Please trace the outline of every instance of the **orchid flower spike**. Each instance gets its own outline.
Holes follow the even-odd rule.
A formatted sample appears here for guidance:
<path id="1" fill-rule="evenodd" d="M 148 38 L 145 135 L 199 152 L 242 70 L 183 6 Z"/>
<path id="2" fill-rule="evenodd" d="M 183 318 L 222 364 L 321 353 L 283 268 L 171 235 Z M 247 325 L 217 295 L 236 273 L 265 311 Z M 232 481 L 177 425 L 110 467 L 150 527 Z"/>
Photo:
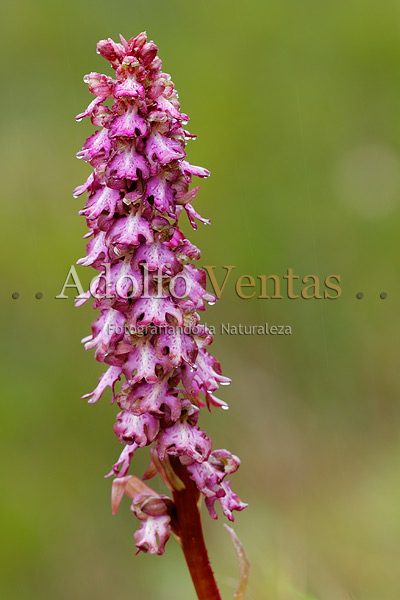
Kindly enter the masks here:
<path id="1" fill-rule="evenodd" d="M 94 98 L 76 120 L 89 117 L 96 129 L 76 155 L 90 164 L 93 170 L 86 182 L 74 190 L 74 197 L 86 194 L 87 202 L 80 212 L 86 219 L 89 230 L 85 256 L 77 262 L 99 271 L 88 292 L 77 300 L 78 306 L 94 296 L 94 308 L 100 312 L 89 336 L 83 340 L 86 349 L 94 348 L 96 360 L 108 365 L 96 388 L 84 397 L 95 403 L 109 387 L 120 410 L 113 430 L 124 448 L 109 474 L 115 477 L 113 488 L 113 509 L 115 513 L 124 492 L 132 498 L 132 512 L 140 520 L 140 529 L 135 535 L 137 550 L 161 555 L 172 530 L 183 538 L 185 534 L 173 499 L 191 484 L 197 499 L 201 493 L 212 518 L 217 518 L 215 506 L 218 502 L 225 516 L 233 522 L 235 512 L 247 506 L 232 491 L 226 478 L 238 469 L 240 460 L 226 450 L 213 449 L 211 440 L 198 425 L 200 408 L 227 407 L 215 394 L 220 386 L 231 381 L 222 375 L 220 363 L 207 350 L 213 338 L 198 314 L 217 299 L 206 290 L 206 272 L 193 264 L 200 258 L 200 250 L 186 238 L 178 224 L 183 212 L 195 230 L 198 222 L 209 223 L 192 206 L 200 187 L 190 188 L 193 177 L 207 178 L 210 174 L 207 169 L 191 165 L 186 159 L 186 143 L 194 136 L 185 129 L 189 117 L 181 111 L 177 93 L 169 75 L 163 71 L 157 46 L 142 33 L 128 41 L 101 40 L 97 45 L 98 54 L 110 61 L 115 77 L 92 72 L 83 78 Z M 159 473 L 172 493 L 172 498 L 158 495 L 128 471 L 136 450 L 151 445 L 151 462 L 144 479 Z"/>

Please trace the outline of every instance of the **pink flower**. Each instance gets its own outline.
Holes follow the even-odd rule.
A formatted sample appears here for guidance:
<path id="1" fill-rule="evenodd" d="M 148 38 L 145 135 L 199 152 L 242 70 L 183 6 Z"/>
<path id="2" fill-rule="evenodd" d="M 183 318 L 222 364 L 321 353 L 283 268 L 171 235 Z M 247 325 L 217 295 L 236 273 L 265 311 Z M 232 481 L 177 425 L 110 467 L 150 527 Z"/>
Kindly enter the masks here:
<path id="1" fill-rule="evenodd" d="M 117 208 L 117 204 L 120 199 L 120 192 L 104 185 L 98 188 L 89 198 L 84 209 L 78 213 L 86 217 L 89 221 L 97 218 L 104 212 L 108 213 L 108 217 L 109 219 L 113 218 Z"/>
<path id="2" fill-rule="evenodd" d="M 163 366 L 166 361 L 166 357 L 159 358 L 156 353 L 154 346 L 149 338 L 144 338 L 142 337 L 131 350 L 123 366 L 123 371 L 127 381 L 132 385 L 137 382 L 144 380 L 149 383 L 155 383 L 160 379 L 156 371 L 158 365 Z"/>
<path id="3" fill-rule="evenodd" d="M 120 407 L 129 410 L 134 414 L 140 415 L 145 413 L 149 413 L 170 422 L 175 422 L 180 418 L 182 410 L 182 402 L 177 394 L 177 390 L 172 389 L 167 377 L 163 379 L 158 378 L 155 382 L 149 383 L 142 381 L 136 384 L 131 388 L 126 388 L 117 396 L 117 400 Z"/>
<path id="4" fill-rule="evenodd" d="M 117 422 L 114 426 L 114 432 L 122 443 L 132 444 L 134 443 L 139 447 L 145 446 L 154 441 L 158 433 L 160 426 L 160 421 L 149 413 L 147 412 L 138 416 L 129 411 L 121 411 L 117 416 Z"/>
<path id="5" fill-rule="evenodd" d="M 145 118 L 138 114 L 139 109 L 139 105 L 133 105 L 128 102 L 121 102 L 119 105 L 119 110 L 117 109 L 121 114 L 113 118 L 109 130 L 109 137 L 119 137 L 134 138 L 137 134 L 144 136 L 148 133 L 149 126 Z"/>
<path id="6" fill-rule="evenodd" d="M 171 533 L 170 518 L 168 515 L 163 515 L 156 517 L 152 517 L 150 516 L 143 520 L 140 529 L 134 535 L 135 540 L 138 551 L 142 551 L 160 555 L 164 553 L 165 545 L 169 538 Z"/>
<path id="7" fill-rule="evenodd" d="M 152 244 L 154 237 L 150 222 L 142 217 L 139 211 L 130 211 L 128 215 L 118 219 L 110 229 L 108 236 L 108 242 L 110 247 L 120 246 L 121 247 L 127 246 L 128 247 L 138 246 L 143 241 L 148 244 Z"/>
<path id="8" fill-rule="evenodd" d="M 205 432 L 200 430 L 198 427 L 191 424 L 187 421 L 178 422 L 169 427 L 162 430 L 159 435 L 157 449 L 159 459 L 164 460 L 167 454 L 175 456 L 188 456 L 200 464 L 207 459 L 211 451 L 212 445 L 211 440 L 206 436 Z"/>
<path id="9" fill-rule="evenodd" d="M 149 172 L 148 164 L 145 158 L 141 153 L 137 151 L 134 144 L 126 144 L 126 146 L 121 148 L 116 151 L 107 166 L 106 173 L 108 177 L 121 180 L 138 180 L 142 176 L 147 179 Z"/>

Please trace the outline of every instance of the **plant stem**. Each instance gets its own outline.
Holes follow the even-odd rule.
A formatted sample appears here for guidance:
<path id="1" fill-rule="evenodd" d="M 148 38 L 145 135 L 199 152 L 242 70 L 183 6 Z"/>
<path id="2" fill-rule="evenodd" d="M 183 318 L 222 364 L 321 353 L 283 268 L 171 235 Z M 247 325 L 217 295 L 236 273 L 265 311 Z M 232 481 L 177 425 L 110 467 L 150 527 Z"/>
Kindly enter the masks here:
<path id="1" fill-rule="evenodd" d="M 199 600 L 222 600 L 214 576 L 208 556 L 203 534 L 199 509 L 197 503 L 199 496 L 198 490 L 193 482 L 189 477 L 186 468 L 182 465 L 178 459 L 174 461 L 173 468 L 186 487 L 182 490 L 173 492 L 174 500 L 176 509 L 177 529 L 180 538 L 183 551 L 191 576 Z"/>

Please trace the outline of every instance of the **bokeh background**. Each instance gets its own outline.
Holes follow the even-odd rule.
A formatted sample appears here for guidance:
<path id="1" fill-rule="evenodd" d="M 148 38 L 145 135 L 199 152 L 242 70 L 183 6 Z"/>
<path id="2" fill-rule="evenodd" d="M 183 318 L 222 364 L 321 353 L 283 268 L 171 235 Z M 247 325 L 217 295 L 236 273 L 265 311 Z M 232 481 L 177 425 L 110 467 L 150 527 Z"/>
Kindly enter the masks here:
<path id="1" fill-rule="evenodd" d="M 137 525 L 126 500 L 116 517 L 110 515 L 110 481 L 102 478 L 121 450 L 112 429 L 117 408 L 109 406 L 109 395 L 92 407 L 79 397 L 93 388 L 102 369 L 80 345 L 94 315 L 89 307 L 74 310 L 72 299 L 55 301 L 71 264 L 84 254 L 85 223 L 77 214 L 83 199 L 72 199 L 71 190 L 86 179 L 90 168 L 73 157 L 92 128 L 90 122 L 75 123 L 74 118 L 92 99 L 81 79 L 90 70 L 111 73 L 107 63 L 95 54 L 95 42 L 104 37 L 131 36 L 145 30 L 158 44 L 165 69 L 173 75 L 184 110 L 191 116 L 190 130 L 200 135 L 188 148 L 190 161 L 209 167 L 213 176 L 202 184 L 196 207 L 213 222 L 190 235 L 203 252 L 202 265 L 216 265 L 219 280 L 223 275 L 222 265 L 237 265 L 219 303 L 207 311 L 206 323 L 285 324 L 292 326 L 293 336 L 216 336 L 213 350 L 234 382 L 222 392 L 231 410 L 201 416 L 217 447 L 227 447 L 242 457 L 242 467 L 233 479 L 233 488 L 251 506 L 237 517 L 235 529 L 245 545 L 252 568 L 247 600 L 397 600 L 400 596 L 400 441 L 399 376 L 400 76 L 400 5 L 397 0 L 338 0 L 334 2 L 271 0 L 181 2 L 177 0 L 83 1 L 3 0 L 0 9 L 1 111 L 1 296 L 2 365 L 0 442 L 2 459 L 0 597 L 6 600 L 190 600 L 195 597 L 179 546 L 171 539 L 164 557 L 134 556 L 133 533 Z M 291 267 L 299 276 L 341 274 L 343 294 L 338 300 L 240 300 L 234 290 L 235 274 L 285 274 Z M 235 555 L 221 518 L 215 523 L 204 513 L 204 526 L 212 560 L 224 599 L 233 598 L 238 572 Z M 146 467 L 146 452 L 136 454 L 136 474 Z M 90 269 L 77 268 L 83 283 L 91 278 Z"/>

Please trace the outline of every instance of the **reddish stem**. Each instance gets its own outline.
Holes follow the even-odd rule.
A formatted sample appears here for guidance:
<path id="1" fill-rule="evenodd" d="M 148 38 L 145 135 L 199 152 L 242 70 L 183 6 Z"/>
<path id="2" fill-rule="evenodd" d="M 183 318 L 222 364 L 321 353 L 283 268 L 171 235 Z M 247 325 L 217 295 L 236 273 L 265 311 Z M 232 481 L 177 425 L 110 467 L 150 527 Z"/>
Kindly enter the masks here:
<path id="1" fill-rule="evenodd" d="M 181 491 L 174 491 L 173 493 L 176 510 L 177 532 L 181 540 L 182 547 L 184 554 L 191 576 L 199 600 L 222 600 L 214 576 L 209 560 L 202 529 L 200 514 L 197 503 L 199 496 L 198 490 L 193 482 L 189 477 L 187 470 L 177 459 L 173 465 L 175 471 L 186 487 Z"/>

